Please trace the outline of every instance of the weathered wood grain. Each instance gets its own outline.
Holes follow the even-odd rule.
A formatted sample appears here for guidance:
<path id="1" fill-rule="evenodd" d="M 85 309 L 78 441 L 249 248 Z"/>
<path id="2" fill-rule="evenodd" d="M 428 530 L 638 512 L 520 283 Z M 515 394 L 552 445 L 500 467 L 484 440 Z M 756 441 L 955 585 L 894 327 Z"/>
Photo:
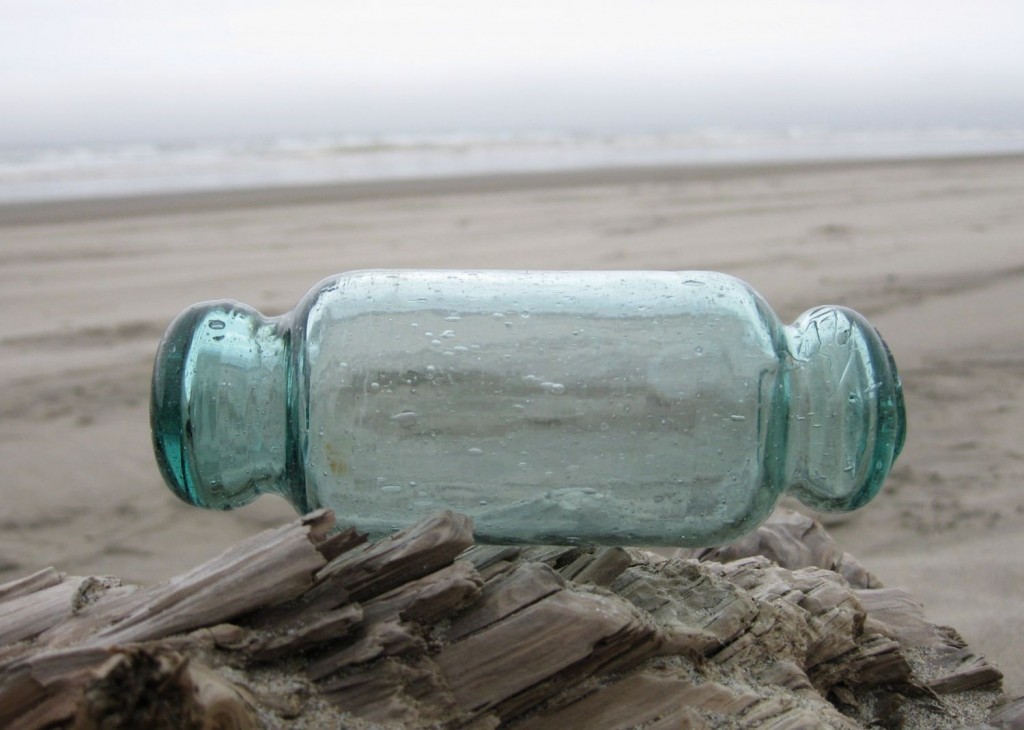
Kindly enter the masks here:
<path id="1" fill-rule="evenodd" d="M 61 583 L 63 576 L 52 567 L 48 567 L 29 575 L 0 585 L 0 604 L 11 600 Z"/>
<path id="2" fill-rule="evenodd" d="M 22 593 L 12 591 L 12 597 L 0 602 L 0 646 L 8 645 L 36 636 L 74 613 L 74 600 L 79 588 L 87 579 L 76 577 L 64 577 L 37 589 Z"/>
<path id="3" fill-rule="evenodd" d="M 378 595 L 410 581 L 423 577 L 448 564 L 461 552 L 472 544 L 472 524 L 468 517 L 445 511 L 405 530 L 368 546 L 364 549 L 345 552 L 326 565 L 316 576 L 318 584 L 316 594 L 342 592 L 347 600 L 360 601 L 371 596 Z"/>
<path id="4" fill-rule="evenodd" d="M 110 579 L 65 577 L 50 569 L 0 587 L 0 727 L 271 727 L 576 728 L 756 727 L 760 728 L 955 727 L 1012 722 L 1020 708 L 1000 697 L 998 670 L 968 648 L 954 630 L 933 626 L 907 592 L 883 587 L 809 518 L 782 514 L 742 542 L 711 551 L 681 552 L 673 557 L 622 548 L 473 546 L 470 520 L 445 511 L 375 544 L 351 530 L 331 535 L 332 516 L 319 512 L 253 538 L 177 579 L 139 590 Z"/>

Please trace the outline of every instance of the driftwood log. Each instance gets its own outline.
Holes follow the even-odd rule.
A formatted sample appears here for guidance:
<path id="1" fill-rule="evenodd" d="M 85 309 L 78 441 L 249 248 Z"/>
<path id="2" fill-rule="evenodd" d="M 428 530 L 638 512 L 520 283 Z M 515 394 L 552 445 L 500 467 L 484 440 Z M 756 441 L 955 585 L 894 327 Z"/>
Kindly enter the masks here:
<path id="1" fill-rule="evenodd" d="M 776 729 L 814 727 L 1020 727 L 1024 706 L 1001 697 L 999 671 L 967 647 L 954 630 L 929 624 L 911 595 L 900 589 L 882 587 L 854 558 L 841 552 L 819 523 L 796 513 L 781 513 L 753 535 L 727 547 L 665 556 L 623 548 L 473 546 L 471 522 L 447 511 L 376 543 L 353 531 L 333 532 L 333 515 L 322 511 L 252 538 L 184 575 L 152 587 L 127 586 L 110 577 L 69 577 L 50 568 L 0 587 L 0 727 L 145 728 L 400 727 L 556 729 L 751 727 Z"/>

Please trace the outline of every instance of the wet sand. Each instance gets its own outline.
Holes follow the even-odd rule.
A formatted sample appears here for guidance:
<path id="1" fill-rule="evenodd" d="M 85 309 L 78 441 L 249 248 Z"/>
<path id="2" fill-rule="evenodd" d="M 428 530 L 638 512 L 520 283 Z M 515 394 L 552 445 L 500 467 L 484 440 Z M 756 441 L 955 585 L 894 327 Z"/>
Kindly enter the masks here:
<path id="1" fill-rule="evenodd" d="M 955 160 L 615 171 L 381 183 L 8 206 L 0 206 L 0 421 L 0 581 L 52 564 L 70 573 L 108 573 L 141 583 L 162 579 L 204 560 L 239 538 L 291 517 L 290 507 L 271 497 L 233 513 L 209 513 L 182 505 L 162 486 L 149 443 L 148 390 L 153 353 L 166 324 L 187 305 L 210 298 L 237 298 L 273 315 L 285 311 L 318 280 L 334 272 L 364 268 L 709 269 L 736 275 L 756 287 L 786 322 L 817 304 L 836 302 L 866 314 L 888 340 L 904 379 L 910 428 L 907 446 L 881 495 L 868 507 L 832 529 L 839 542 L 890 585 L 906 585 L 924 602 L 929 618 L 952 625 L 1007 672 L 1007 691 L 1024 693 L 1024 529 L 1024 315 L 1024 157 Z"/>

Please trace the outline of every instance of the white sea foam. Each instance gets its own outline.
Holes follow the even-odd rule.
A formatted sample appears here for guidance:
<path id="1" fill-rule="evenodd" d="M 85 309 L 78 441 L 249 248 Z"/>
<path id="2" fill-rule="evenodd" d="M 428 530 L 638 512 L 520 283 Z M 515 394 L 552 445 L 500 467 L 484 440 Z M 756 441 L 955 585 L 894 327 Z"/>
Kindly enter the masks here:
<path id="1" fill-rule="evenodd" d="M 1024 129 L 944 129 L 842 132 L 822 130 L 748 131 L 707 129 L 669 133 L 601 134 L 551 133 L 358 135 L 280 138 L 266 141 L 201 142 L 176 144 L 121 144 L 29 149 L 0 149 L 0 203 L 151 194 L 180 191 L 200 191 L 396 179 L 433 178 L 483 174 L 672 165 L 721 165 L 763 162 L 947 156 L 1024 152 Z"/>

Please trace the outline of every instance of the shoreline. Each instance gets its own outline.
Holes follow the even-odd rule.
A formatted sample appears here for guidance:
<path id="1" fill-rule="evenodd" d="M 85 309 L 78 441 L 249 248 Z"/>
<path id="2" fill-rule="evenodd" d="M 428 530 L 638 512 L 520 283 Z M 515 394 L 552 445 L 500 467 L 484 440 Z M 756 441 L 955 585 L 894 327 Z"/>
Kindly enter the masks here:
<path id="1" fill-rule="evenodd" d="M 88 222 L 119 218 L 140 218 L 172 214 L 189 214 L 233 210 L 244 210 L 467 194 L 494 194 L 538 190 L 642 184 L 676 184 L 690 182 L 722 182 L 755 177 L 860 172 L 876 169 L 899 169 L 924 165 L 951 168 L 966 165 L 1019 164 L 1024 158 L 1024 153 L 995 153 L 979 155 L 864 158 L 856 160 L 796 160 L 780 162 L 719 164 L 610 167 L 534 172 L 498 172 L 475 175 L 426 177 L 167 192 L 129 196 L 77 198 L 0 203 L 0 228 Z"/>

